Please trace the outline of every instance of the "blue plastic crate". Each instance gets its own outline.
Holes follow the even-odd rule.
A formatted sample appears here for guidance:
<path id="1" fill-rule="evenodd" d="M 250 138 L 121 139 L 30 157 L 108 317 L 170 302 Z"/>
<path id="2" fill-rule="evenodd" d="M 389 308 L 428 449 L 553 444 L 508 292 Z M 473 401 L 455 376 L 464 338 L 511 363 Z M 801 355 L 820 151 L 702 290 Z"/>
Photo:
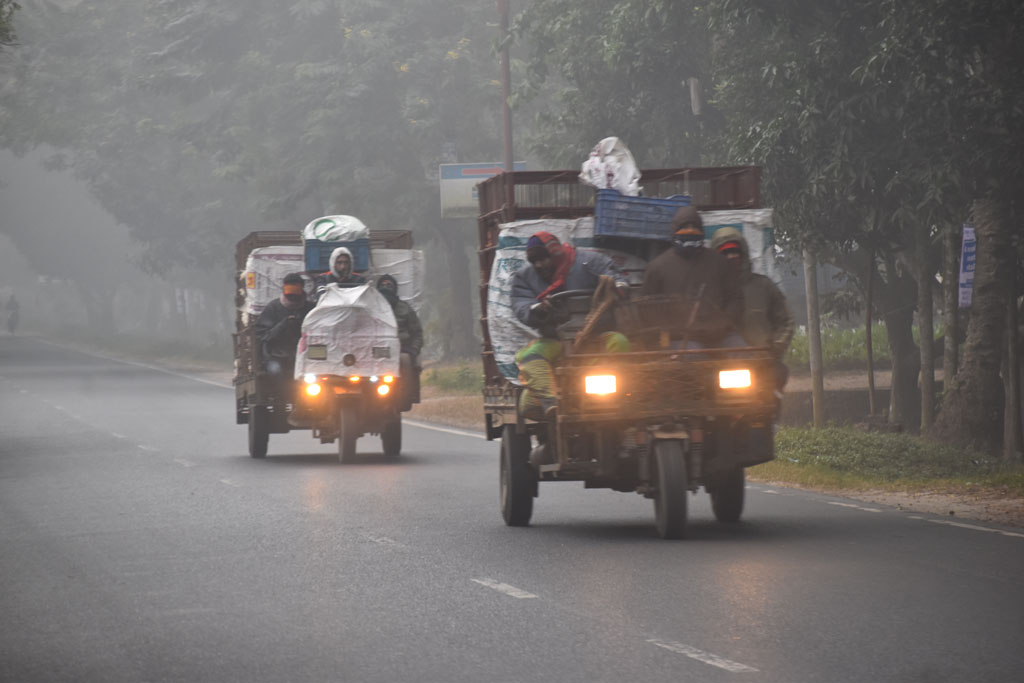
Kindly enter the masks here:
<path id="1" fill-rule="evenodd" d="M 360 273 L 368 271 L 370 263 L 370 243 L 368 238 L 349 241 L 328 242 L 312 239 L 304 240 L 305 267 L 307 271 L 320 272 L 327 272 L 330 268 L 330 256 L 334 249 L 340 247 L 347 247 L 353 256 L 353 270 Z"/>
<path id="2" fill-rule="evenodd" d="M 671 224 L 673 217 L 679 208 L 689 206 L 691 201 L 689 196 L 681 195 L 665 198 L 629 196 L 612 189 L 599 189 L 597 193 L 595 209 L 595 237 L 625 237 L 654 240 L 671 240 L 673 235 Z"/>

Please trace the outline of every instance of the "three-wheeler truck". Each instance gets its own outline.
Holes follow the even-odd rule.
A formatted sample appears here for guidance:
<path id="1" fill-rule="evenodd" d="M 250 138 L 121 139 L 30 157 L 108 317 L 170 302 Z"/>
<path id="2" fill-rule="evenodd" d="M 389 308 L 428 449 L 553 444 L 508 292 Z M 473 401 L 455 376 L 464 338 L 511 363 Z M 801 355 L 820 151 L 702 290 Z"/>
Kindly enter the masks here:
<path id="1" fill-rule="evenodd" d="M 776 411 L 774 362 L 768 348 L 676 349 L 669 340 L 685 336 L 694 301 L 662 296 L 591 302 L 591 292 L 562 292 L 549 298 L 562 320 L 558 334 L 564 350 L 555 367 L 558 406 L 542 420 L 528 419 L 518 411 L 521 388 L 509 371 L 507 358 L 498 358 L 492 333 L 503 329 L 511 310 L 496 303 L 497 254 L 508 245 L 502 230 L 523 220 L 527 231 L 544 228 L 543 220 L 576 219 L 595 214 L 595 190 L 578 183 L 576 171 L 506 172 L 479 184 L 479 221 L 485 422 L 487 440 L 500 440 L 500 509 L 506 525 L 528 526 L 541 482 L 582 481 L 586 487 L 638 493 L 654 501 L 656 528 L 662 538 L 683 538 L 687 522 L 687 495 L 702 486 L 710 493 L 715 517 L 722 522 L 739 521 L 744 507 L 745 467 L 773 459 L 773 418 Z M 754 167 L 645 170 L 640 181 L 647 197 L 686 195 L 700 210 L 759 209 L 759 169 Z M 594 330 L 595 305 L 614 319 L 614 327 L 631 340 L 631 351 L 607 354 L 580 336 Z M 650 258 L 669 241 L 631 237 L 629 226 L 618 230 L 614 217 L 602 230 L 611 246 Z M 499 266 L 510 271 L 509 258 Z"/>
<path id="2" fill-rule="evenodd" d="M 282 266 L 277 270 L 317 274 L 306 269 L 300 232 L 258 231 L 245 236 L 236 246 L 237 285 L 236 298 L 236 331 L 233 336 L 235 365 L 234 373 L 236 424 L 247 424 L 249 455 L 261 459 L 268 453 L 269 436 L 307 428 L 323 443 L 338 442 L 339 461 L 345 462 L 354 456 L 356 439 L 366 433 L 381 435 L 384 456 L 397 457 L 401 450 L 401 412 L 412 407 L 401 377 L 413 370 L 400 356 L 396 329 L 390 332 L 386 316 L 391 313 L 384 298 L 369 285 L 349 291 L 331 286 L 306 320 L 321 319 L 317 332 L 304 334 L 297 350 L 296 366 L 310 369 L 297 379 L 275 373 L 262 356 L 262 346 L 254 331 L 255 309 L 247 299 L 258 285 L 257 274 L 247 268 L 254 254 L 277 260 Z M 370 248 L 411 249 L 412 239 L 409 231 L 370 231 Z M 358 340 L 350 349 L 338 340 Z M 268 291 L 279 291 L 279 281 L 270 284 Z"/>

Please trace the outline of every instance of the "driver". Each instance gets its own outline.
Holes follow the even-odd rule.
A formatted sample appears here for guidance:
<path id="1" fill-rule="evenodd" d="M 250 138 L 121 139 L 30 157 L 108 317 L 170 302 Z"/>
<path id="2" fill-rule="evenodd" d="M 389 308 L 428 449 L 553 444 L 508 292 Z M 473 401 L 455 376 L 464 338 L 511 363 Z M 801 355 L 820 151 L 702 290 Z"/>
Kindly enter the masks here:
<path id="1" fill-rule="evenodd" d="M 548 416 L 557 403 L 557 390 L 552 366 L 561 355 L 562 347 L 558 339 L 554 311 L 548 297 L 562 291 L 579 290 L 594 292 L 603 277 L 611 278 L 615 283 L 616 291 L 625 294 L 629 286 L 625 277 L 610 258 L 598 252 L 579 253 L 572 245 L 562 243 L 551 233 L 541 231 L 530 237 L 526 246 L 526 256 L 529 263 L 514 274 L 511 283 L 511 305 L 516 317 L 523 323 L 539 332 L 540 337 L 516 354 L 516 362 L 520 371 L 520 381 L 524 387 L 519 404 L 521 414 L 532 419 L 541 419 Z M 607 331 L 602 337 L 607 351 L 619 351 L 628 349 L 629 343 L 623 335 Z"/>

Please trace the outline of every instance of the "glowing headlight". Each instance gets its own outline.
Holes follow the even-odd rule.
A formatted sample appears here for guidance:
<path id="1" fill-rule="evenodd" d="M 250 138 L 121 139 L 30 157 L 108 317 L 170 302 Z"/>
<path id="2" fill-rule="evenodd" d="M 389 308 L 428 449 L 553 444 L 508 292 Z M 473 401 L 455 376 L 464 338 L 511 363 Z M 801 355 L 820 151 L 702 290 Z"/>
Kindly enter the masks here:
<path id="1" fill-rule="evenodd" d="M 317 375 L 310 373 L 308 373 L 303 376 L 303 381 L 307 384 L 312 384 L 316 383 Z"/>
<path id="2" fill-rule="evenodd" d="M 390 375 L 385 375 L 383 378 L 383 382 L 387 384 L 390 384 L 394 382 L 394 377 Z"/>
<path id="3" fill-rule="evenodd" d="M 378 381 L 378 377 L 376 376 L 371 376 L 369 381 L 372 383 L 376 383 Z"/>
<path id="4" fill-rule="evenodd" d="M 320 395 L 322 388 L 320 384 L 314 383 L 310 383 L 305 386 L 305 392 L 308 396 L 313 397 Z"/>
<path id="5" fill-rule="evenodd" d="M 751 377 L 751 372 L 747 369 L 719 371 L 719 382 L 720 388 L 727 389 L 741 389 L 751 387 L 752 382 Z"/>
<path id="6" fill-rule="evenodd" d="M 589 375 L 585 377 L 585 393 L 595 395 L 607 395 L 617 392 L 616 375 Z"/>
<path id="7" fill-rule="evenodd" d="M 348 380 L 352 383 L 359 383 L 362 377 L 358 376 L 350 376 Z"/>
<path id="8" fill-rule="evenodd" d="M 377 388 L 377 393 L 381 396 L 387 396 L 390 391 L 390 386 L 386 384 L 380 384 Z"/>

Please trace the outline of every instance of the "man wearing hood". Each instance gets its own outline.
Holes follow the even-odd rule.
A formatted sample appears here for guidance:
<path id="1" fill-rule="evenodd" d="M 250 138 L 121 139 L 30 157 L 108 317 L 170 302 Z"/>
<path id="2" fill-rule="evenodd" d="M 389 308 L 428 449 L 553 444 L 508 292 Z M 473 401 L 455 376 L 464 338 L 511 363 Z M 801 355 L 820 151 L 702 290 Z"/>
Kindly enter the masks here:
<path id="1" fill-rule="evenodd" d="M 280 375 L 283 379 L 290 380 L 294 372 L 295 357 L 297 344 L 301 335 L 301 325 L 305 316 L 314 305 L 306 299 L 303 277 L 295 272 L 284 277 L 282 296 L 268 303 L 259 316 L 253 329 L 261 344 L 262 357 L 267 371 L 274 375 Z"/>
<path id="2" fill-rule="evenodd" d="M 349 249 L 345 247 L 338 247 L 333 250 L 329 261 L 331 269 L 317 277 L 316 295 L 318 300 L 327 284 L 336 284 L 341 287 L 353 287 L 366 284 L 367 280 L 364 276 L 353 272 L 353 257 Z"/>
<path id="3" fill-rule="evenodd" d="M 419 359 L 424 341 L 422 325 L 414 309 L 406 302 L 400 299 L 398 295 L 398 283 L 396 278 L 389 274 L 384 274 L 377 278 L 377 290 L 389 301 L 396 320 L 400 345 L 400 352 L 403 356 L 408 355 L 411 372 L 407 372 L 410 382 L 407 403 L 420 402 L 420 386 L 419 375 L 421 368 Z"/>
<path id="4" fill-rule="evenodd" d="M 770 278 L 752 271 L 748 244 L 740 231 L 734 228 L 720 228 L 714 235 L 711 244 L 711 249 L 725 257 L 731 277 L 735 278 L 742 287 L 744 305 L 739 331 L 750 346 L 769 346 L 776 361 L 776 377 L 777 387 L 780 391 L 788 379 L 788 370 L 782 361 L 794 334 L 794 319 L 783 294 Z"/>
<path id="5" fill-rule="evenodd" d="M 673 236 L 672 247 L 653 259 L 646 267 L 641 295 L 679 295 L 692 302 L 688 321 L 666 321 L 666 328 L 675 329 L 672 341 L 679 343 L 684 336 L 688 344 L 702 347 L 743 346 L 743 341 L 736 332 L 742 315 L 743 299 L 741 287 L 734 273 L 730 272 L 723 256 L 705 247 L 703 222 L 696 208 L 688 205 L 677 210 L 672 222 Z"/>

